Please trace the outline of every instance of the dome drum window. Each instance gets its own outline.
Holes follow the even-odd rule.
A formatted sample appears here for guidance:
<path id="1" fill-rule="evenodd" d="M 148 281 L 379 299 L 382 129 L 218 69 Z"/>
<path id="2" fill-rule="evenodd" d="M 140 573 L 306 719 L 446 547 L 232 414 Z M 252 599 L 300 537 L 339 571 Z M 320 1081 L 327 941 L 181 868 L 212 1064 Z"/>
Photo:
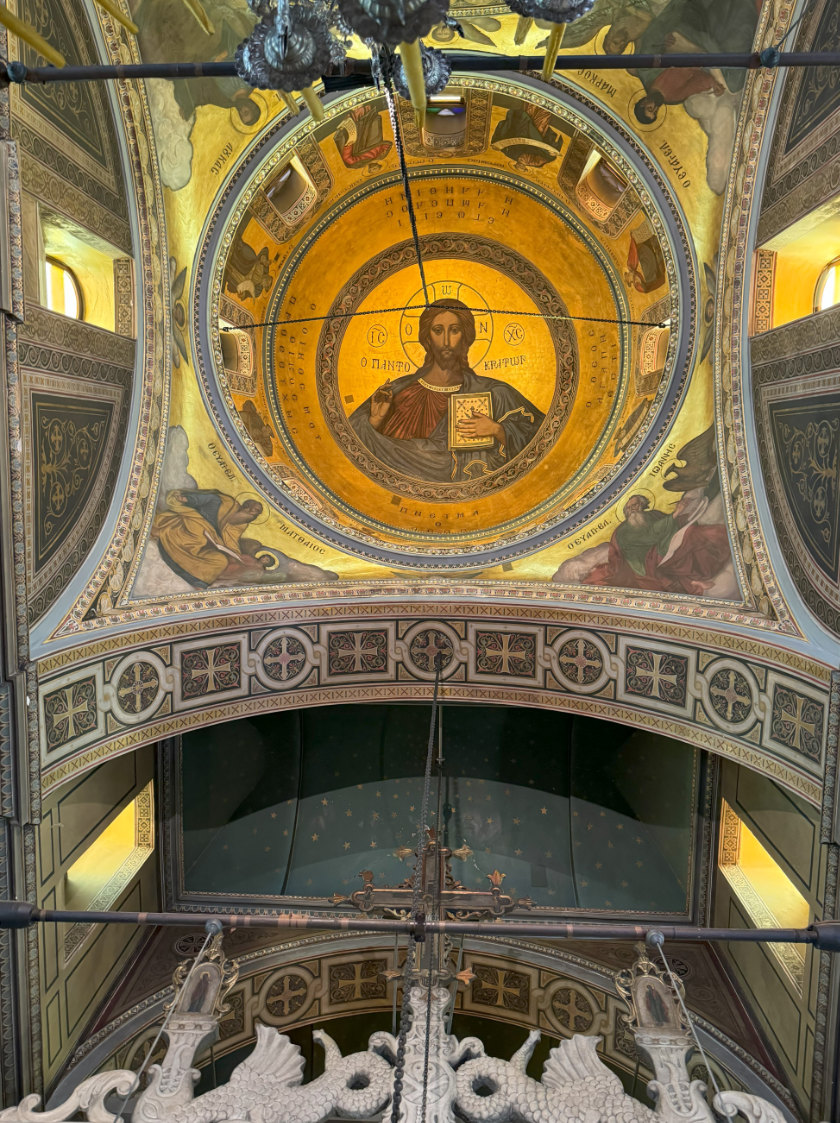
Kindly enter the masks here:
<path id="1" fill-rule="evenodd" d="M 468 132 L 469 116 L 466 98 L 447 95 L 431 97 L 425 115 L 422 130 L 422 138 L 424 146 L 429 149 L 450 153 L 461 148 L 466 142 Z"/>
<path id="2" fill-rule="evenodd" d="M 70 267 L 52 256 L 45 258 L 44 269 L 44 303 L 49 310 L 75 319 L 84 319 L 84 304 L 80 285 L 75 273 Z"/>
<path id="3" fill-rule="evenodd" d="M 840 257 L 836 257 L 823 268 L 817 281 L 814 292 L 814 312 L 821 312 L 840 303 Z"/>
<path id="4" fill-rule="evenodd" d="M 120 249 L 66 215 L 39 204 L 38 208 L 40 281 L 40 301 L 49 311 L 88 323 L 108 331 L 132 337 L 135 333 L 134 261 Z"/>

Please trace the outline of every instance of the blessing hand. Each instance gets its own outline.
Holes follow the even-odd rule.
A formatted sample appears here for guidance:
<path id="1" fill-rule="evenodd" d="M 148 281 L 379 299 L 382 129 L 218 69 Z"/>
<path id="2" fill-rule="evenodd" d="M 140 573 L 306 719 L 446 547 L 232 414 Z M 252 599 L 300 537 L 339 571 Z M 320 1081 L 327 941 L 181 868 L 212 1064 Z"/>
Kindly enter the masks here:
<path id="1" fill-rule="evenodd" d="M 501 443 L 504 443 L 504 431 L 501 425 L 496 422 L 489 416 L 478 412 L 473 408 L 471 416 L 463 418 L 457 424 L 459 435 L 469 439 L 491 436 Z"/>
<path id="2" fill-rule="evenodd" d="M 390 378 L 376 390 L 372 396 L 370 407 L 370 419 L 372 427 L 378 430 L 384 421 L 393 403 L 393 391 L 390 386 Z"/>

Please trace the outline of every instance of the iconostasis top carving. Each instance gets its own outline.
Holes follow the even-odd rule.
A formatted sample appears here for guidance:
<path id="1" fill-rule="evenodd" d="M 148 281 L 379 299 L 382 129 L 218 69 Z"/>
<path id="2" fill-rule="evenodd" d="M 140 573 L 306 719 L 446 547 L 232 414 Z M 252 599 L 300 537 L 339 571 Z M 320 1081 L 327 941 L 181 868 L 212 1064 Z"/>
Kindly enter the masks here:
<path id="1" fill-rule="evenodd" d="M 523 76 L 457 75 L 420 121 L 406 103 L 398 102 L 419 238 L 414 242 L 385 100 L 374 88 L 325 98 L 326 119 L 291 118 L 275 95 L 209 79 L 188 83 L 151 83 L 168 216 L 174 328 L 170 430 L 155 509 L 125 603 L 249 588 L 256 597 L 289 582 L 381 581 L 429 574 L 574 589 L 578 597 L 611 588 L 701 602 L 750 603 L 719 478 L 711 354 L 720 223 L 740 93 L 740 78 L 700 69 L 688 72 L 584 72 L 548 85 Z M 603 0 L 569 31 L 564 49 L 643 50 L 676 35 L 708 50 L 724 32 L 706 12 L 673 0 L 620 11 Z M 510 50 L 515 19 L 487 6 L 462 4 L 463 48 Z M 757 12 L 751 0 L 736 30 L 752 42 Z M 165 57 L 147 22 L 140 35 L 141 51 Z M 242 30 L 220 20 L 217 34 L 235 40 Z"/>

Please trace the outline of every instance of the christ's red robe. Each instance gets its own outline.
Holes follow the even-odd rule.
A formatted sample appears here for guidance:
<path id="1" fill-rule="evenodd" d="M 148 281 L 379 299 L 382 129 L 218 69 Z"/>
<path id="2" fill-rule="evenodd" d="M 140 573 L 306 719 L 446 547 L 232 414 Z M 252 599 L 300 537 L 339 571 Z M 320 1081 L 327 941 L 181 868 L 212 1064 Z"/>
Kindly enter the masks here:
<path id="1" fill-rule="evenodd" d="M 408 385 L 394 397 L 391 407 L 379 431 L 386 436 L 399 439 L 426 438 L 435 430 L 448 409 L 448 393 L 431 391 L 418 381 Z"/>

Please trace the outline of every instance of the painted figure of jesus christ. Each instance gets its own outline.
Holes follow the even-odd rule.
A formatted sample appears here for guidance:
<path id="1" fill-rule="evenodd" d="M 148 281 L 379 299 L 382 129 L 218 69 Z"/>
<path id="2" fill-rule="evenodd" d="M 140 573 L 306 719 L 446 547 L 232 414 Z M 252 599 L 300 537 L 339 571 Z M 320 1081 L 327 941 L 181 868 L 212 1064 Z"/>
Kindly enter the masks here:
<path id="1" fill-rule="evenodd" d="M 383 384 L 350 415 L 349 422 L 360 439 L 373 455 L 395 471 L 429 482 L 456 482 L 479 478 L 503 467 L 534 439 L 545 415 L 519 391 L 505 382 L 476 374 L 468 364 L 468 352 L 476 337 L 474 313 L 460 300 L 444 299 L 434 302 L 421 312 L 418 337 L 426 352 L 424 365 L 414 373 Z M 489 395 L 491 409 L 489 414 L 474 409 L 457 423 L 458 438 L 483 439 L 481 447 L 452 447 L 449 419 L 449 399 L 455 393 Z"/>

